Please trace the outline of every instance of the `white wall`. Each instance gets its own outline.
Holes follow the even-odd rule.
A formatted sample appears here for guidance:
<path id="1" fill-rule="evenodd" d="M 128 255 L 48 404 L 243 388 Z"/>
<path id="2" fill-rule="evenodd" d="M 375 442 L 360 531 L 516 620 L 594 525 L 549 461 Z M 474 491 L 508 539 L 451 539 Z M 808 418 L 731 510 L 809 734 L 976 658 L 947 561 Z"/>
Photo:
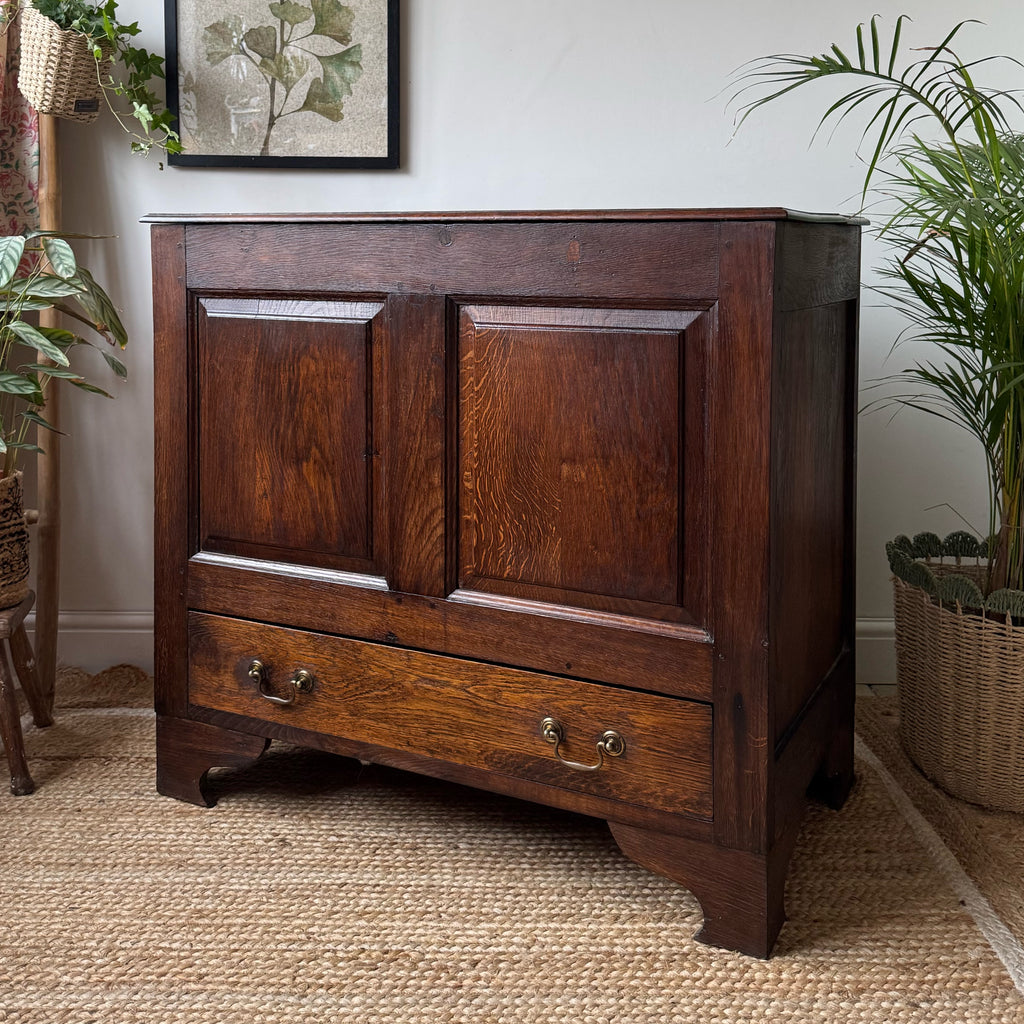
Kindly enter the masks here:
<path id="1" fill-rule="evenodd" d="M 137 219 L 148 212 L 234 212 L 744 206 L 786 206 L 807 210 L 856 212 L 862 174 L 853 153 L 856 131 L 841 131 L 830 144 L 807 145 L 827 94 L 808 91 L 755 116 L 734 140 L 724 90 L 731 72 L 744 61 L 769 52 L 818 52 L 834 41 L 852 47 L 854 25 L 878 11 L 890 28 L 899 12 L 913 16 L 904 38 L 920 46 L 936 42 L 965 13 L 965 4 L 944 0 L 850 2 L 735 0 L 636 0 L 626 5 L 610 0 L 402 0 L 402 168 L 386 172 L 171 169 L 132 156 L 109 115 L 92 127 L 61 122 L 61 155 L 65 185 L 64 218 L 67 229 L 117 235 L 116 241 L 88 243 L 82 254 L 120 302 L 133 341 L 127 354 L 132 377 L 114 403 L 75 394 L 66 403 L 69 438 L 64 444 L 63 657 L 95 669 L 125 659 L 151 664 L 152 558 L 152 362 L 148 231 Z M 984 468 L 969 439 L 920 414 L 862 416 L 859 470 L 859 614 L 864 678 L 882 679 L 890 673 L 891 610 L 883 543 L 897 533 L 957 528 L 960 519 L 943 502 L 985 530 Z M 1007 48 L 1021 58 L 1024 9 L 1008 0 L 975 0 L 968 13 L 988 23 L 964 32 L 962 50 L 974 56 Z M 862 319 L 862 378 L 877 377 L 899 325 L 866 298 Z M 140 20 L 143 45 L 163 49 L 163 6 L 160 0 L 121 0 L 121 13 Z M 865 240 L 865 277 L 880 253 Z"/>

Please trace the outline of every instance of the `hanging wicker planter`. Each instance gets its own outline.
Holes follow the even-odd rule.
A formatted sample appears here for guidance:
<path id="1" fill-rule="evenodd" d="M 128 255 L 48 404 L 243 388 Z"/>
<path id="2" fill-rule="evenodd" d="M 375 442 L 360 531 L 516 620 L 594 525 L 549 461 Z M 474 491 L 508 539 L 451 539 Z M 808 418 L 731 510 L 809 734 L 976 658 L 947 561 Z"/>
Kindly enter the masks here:
<path id="1" fill-rule="evenodd" d="M 31 6 L 25 6 L 21 14 L 21 49 L 18 88 L 38 113 L 89 123 L 98 117 L 102 95 L 100 78 L 109 75 L 110 60 L 104 60 L 97 69 L 92 42 L 80 33 L 62 30 L 58 25 Z"/>
<path id="2" fill-rule="evenodd" d="M 29 540 L 23 503 L 22 476 L 20 471 L 0 479 L 0 609 L 16 606 L 28 596 L 29 556 Z"/>
<path id="3" fill-rule="evenodd" d="M 1019 591 L 1000 591 L 981 599 L 985 565 L 961 563 L 957 552 L 955 564 L 931 560 L 951 553 L 934 550 L 934 544 L 957 547 L 933 538 L 932 552 L 904 549 L 902 556 L 889 552 L 893 570 L 894 604 L 901 742 L 910 757 L 926 776 L 956 797 L 994 809 L 1024 813 L 1024 632 L 1018 605 L 1024 597 Z M 930 535 L 919 535 L 910 545 Z"/>

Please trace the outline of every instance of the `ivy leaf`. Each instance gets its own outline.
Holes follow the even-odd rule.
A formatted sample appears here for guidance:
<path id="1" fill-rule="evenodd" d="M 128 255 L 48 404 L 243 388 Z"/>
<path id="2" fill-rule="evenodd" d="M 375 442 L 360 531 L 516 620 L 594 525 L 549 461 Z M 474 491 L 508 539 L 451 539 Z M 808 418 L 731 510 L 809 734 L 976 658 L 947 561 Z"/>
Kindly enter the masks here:
<path id="1" fill-rule="evenodd" d="M 351 8 L 342 4 L 336 0 L 312 0 L 312 10 L 316 18 L 312 34 L 323 35 L 346 47 L 351 41 L 351 32 L 354 20 L 354 13 Z"/>
<path id="2" fill-rule="evenodd" d="M 264 58 L 271 59 L 277 54 L 277 30 L 271 26 L 260 26 L 249 30 L 245 33 L 243 40 L 247 48 Z"/>
<path id="3" fill-rule="evenodd" d="M 68 279 L 74 276 L 77 270 L 77 262 L 72 248 L 64 239 L 51 237 L 43 237 L 42 244 L 47 258 L 54 272 L 62 279 Z"/>
<path id="4" fill-rule="evenodd" d="M 283 0 L 283 2 L 269 4 L 269 9 L 275 17 L 293 26 L 301 24 L 314 15 L 312 9 L 289 0 Z"/>
<path id="5" fill-rule="evenodd" d="M 23 254 L 25 246 L 25 238 L 21 236 L 6 236 L 0 239 L 0 287 L 5 289 L 9 287 L 15 275 Z"/>
<path id="6" fill-rule="evenodd" d="M 211 24 L 204 29 L 203 38 L 208 63 L 215 66 L 231 56 L 242 53 L 241 46 L 241 39 L 243 27 L 241 18 L 236 15 L 227 19 Z"/>

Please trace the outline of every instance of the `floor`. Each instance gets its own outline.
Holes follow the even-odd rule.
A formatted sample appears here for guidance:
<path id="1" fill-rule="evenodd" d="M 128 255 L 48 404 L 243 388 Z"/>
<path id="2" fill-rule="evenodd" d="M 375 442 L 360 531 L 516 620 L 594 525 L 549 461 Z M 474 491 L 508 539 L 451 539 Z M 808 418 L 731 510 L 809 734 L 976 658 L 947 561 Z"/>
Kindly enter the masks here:
<path id="1" fill-rule="evenodd" d="M 887 683 L 885 684 L 865 684 L 861 683 L 856 685 L 856 695 L 857 699 L 876 696 L 895 696 L 897 692 L 897 688 L 896 684 Z"/>

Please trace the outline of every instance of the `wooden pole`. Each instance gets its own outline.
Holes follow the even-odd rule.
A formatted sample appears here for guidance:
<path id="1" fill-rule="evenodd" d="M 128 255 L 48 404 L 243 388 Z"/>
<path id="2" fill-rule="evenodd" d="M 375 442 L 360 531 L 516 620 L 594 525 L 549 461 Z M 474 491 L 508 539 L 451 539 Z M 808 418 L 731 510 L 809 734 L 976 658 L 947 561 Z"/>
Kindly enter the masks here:
<path id="1" fill-rule="evenodd" d="M 60 552 L 60 435 L 49 431 L 41 442 L 46 454 L 37 457 L 37 501 L 39 512 L 36 548 L 36 587 L 38 598 L 35 629 L 35 652 L 40 685 L 48 710 L 52 710 L 55 693 L 56 660 L 59 605 Z M 61 227 L 61 190 L 59 167 L 57 117 L 39 114 L 39 208 L 41 229 L 56 231 Z M 59 430 L 60 421 L 58 380 L 50 381 L 45 413 L 48 422 Z M 40 323 L 44 326 L 59 326 L 59 314 L 53 309 L 40 313 Z"/>

